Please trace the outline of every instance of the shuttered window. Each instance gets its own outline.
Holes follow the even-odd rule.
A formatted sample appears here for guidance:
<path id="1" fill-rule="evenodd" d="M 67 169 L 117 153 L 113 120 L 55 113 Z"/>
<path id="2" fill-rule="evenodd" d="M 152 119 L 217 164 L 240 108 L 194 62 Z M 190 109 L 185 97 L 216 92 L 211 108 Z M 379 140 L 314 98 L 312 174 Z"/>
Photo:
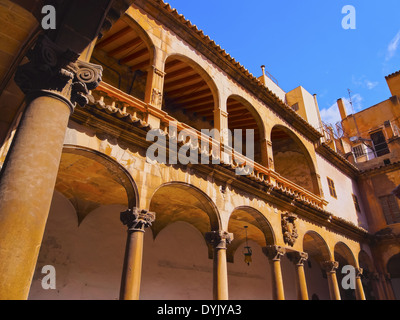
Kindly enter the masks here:
<path id="1" fill-rule="evenodd" d="M 388 195 L 386 196 L 379 197 L 379 198 L 382 208 L 384 215 L 388 224 L 400 223 L 400 211 L 398 202 L 395 196 L 393 195 Z"/>
<path id="2" fill-rule="evenodd" d="M 328 178 L 327 178 L 330 194 L 332 197 L 337 198 L 337 196 L 334 183 L 332 179 Z"/>

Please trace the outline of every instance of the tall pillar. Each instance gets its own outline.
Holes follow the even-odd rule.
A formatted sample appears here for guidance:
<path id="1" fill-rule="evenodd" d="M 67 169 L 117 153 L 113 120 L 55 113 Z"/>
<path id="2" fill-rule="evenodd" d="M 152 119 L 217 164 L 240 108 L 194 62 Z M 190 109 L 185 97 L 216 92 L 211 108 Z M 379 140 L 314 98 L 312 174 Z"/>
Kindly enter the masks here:
<path id="1" fill-rule="evenodd" d="M 305 261 L 307 261 L 308 257 L 308 254 L 304 252 L 291 252 L 286 254 L 289 258 L 294 264 L 296 269 L 297 283 L 297 292 L 298 300 L 309 300 L 307 287 L 304 269 L 304 265 Z"/>
<path id="2" fill-rule="evenodd" d="M 366 300 L 365 294 L 361 278 L 363 271 L 363 269 L 361 268 L 356 268 L 356 299 L 359 300 Z"/>
<path id="3" fill-rule="evenodd" d="M 29 62 L 17 69 L 15 81 L 26 95 L 27 105 L 16 133 L 14 141 L 10 149 L 0 177 L 0 299 L 27 299 L 50 207 L 62 152 L 64 138 L 69 118 L 76 104 L 84 105 L 88 102 L 86 95 L 88 91 L 96 88 L 101 80 L 102 67 L 76 60 L 78 56 L 69 51 L 63 51 L 46 37 L 42 36 L 28 55 Z"/>
<path id="4" fill-rule="evenodd" d="M 340 264 L 336 261 L 325 261 L 322 266 L 323 268 L 326 272 L 328 278 L 328 282 L 330 295 L 331 300 L 341 300 L 340 292 L 338 283 L 336 275 L 336 271 Z"/>
<path id="5" fill-rule="evenodd" d="M 137 208 L 133 208 L 121 213 L 120 217 L 122 223 L 128 227 L 127 238 L 124 262 L 121 284 L 120 295 L 120 300 L 139 300 L 142 266 L 144 236 L 145 228 L 151 226 L 155 219 L 155 213 L 144 210 L 141 210 Z"/>
<path id="6" fill-rule="evenodd" d="M 205 234 L 206 241 L 213 246 L 214 251 L 213 274 L 213 296 L 214 300 L 228 300 L 229 298 L 228 286 L 227 263 L 226 254 L 227 244 L 230 244 L 233 239 L 233 234 L 223 231 L 213 231 Z"/>
<path id="7" fill-rule="evenodd" d="M 391 279 L 391 275 L 389 273 L 385 273 L 387 274 L 383 275 L 383 279 L 385 287 L 386 293 L 388 300 L 396 300 L 396 299 L 395 295 L 393 291 Z"/>
<path id="8" fill-rule="evenodd" d="M 374 292 L 377 300 L 384 300 L 386 299 L 385 294 L 380 281 L 380 277 L 379 273 L 375 272 L 376 273 L 372 273 L 372 275 L 371 280 Z"/>
<path id="9" fill-rule="evenodd" d="M 263 248 L 264 253 L 268 258 L 271 264 L 272 276 L 272 291 L 274 300 L 285 300 L 283 281 L 282 273 L 281 268 L 281 258 L 287 251 L 282 247 L 274 245 Z"/>

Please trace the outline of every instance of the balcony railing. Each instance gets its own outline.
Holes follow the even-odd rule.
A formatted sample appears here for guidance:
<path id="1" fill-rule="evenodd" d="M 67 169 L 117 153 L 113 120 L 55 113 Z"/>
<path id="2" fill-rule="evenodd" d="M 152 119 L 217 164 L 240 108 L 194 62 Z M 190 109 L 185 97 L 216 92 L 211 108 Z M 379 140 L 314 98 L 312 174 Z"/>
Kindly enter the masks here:
<path id="1" fill-rule="evenodd" d="M 322 210 L 326 204 L 325 200 L 302 187 L 285 178 L 273 170 L 269 169 L 239 153 L 235 152 L 232 148 L 225 146 L 218 141 L 189 126 L 186 124 L 178 121 L 165 112 L 146 103 L 106 83 L 102 82 L 98 88 L 91 93 L 91 100 L 89 105 L 98 107 L 111 113 L 120 118 L 128 117 L 135 122 L 139 122 L 144 126 L 148 126 L 150 117 L 158 119 L 160 131 L 171 139 L 178 139 L 179 133 L 185 130 L 192 133 L 192 139 L 186 139 L 186 141 L 177 141 L 177 143 L 183 145 L 192 142 L 191 149 L 198 149 L 199 154 L 210 158 L 210 164 L 213 160 L 221 165 L 235 170 L 239 168 L 246 170 L 246 166 L 252 168 L 246 175 L 249 179 L 262 184 L 270 190 L 275 190 L 288 196 L 297 201 Z M 170 132 L 170 123 L 174 123 L 174 132 Z"/>

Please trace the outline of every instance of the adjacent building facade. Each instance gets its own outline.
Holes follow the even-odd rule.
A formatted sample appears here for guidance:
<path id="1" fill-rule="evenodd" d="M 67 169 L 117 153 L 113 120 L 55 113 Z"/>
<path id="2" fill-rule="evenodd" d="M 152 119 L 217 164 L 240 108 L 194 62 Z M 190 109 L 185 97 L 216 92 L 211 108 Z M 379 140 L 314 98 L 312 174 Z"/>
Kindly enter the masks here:
<path id="1" fill-rule="evenodd" d="M 11 32 L 1 31 L 0 67 L 0 156 L 1 162 L 0 199 L 0 299 L 255 299 L 333 299 L 399 299 L 400 249 L 397 226 L 400 221 L 395 188 L 400 185 L 399 174 L 399 74 L 389 75 L 387 80 L 393 96 L 388 100 L 355 115 L 348 115 L 341 100 L 337 102 L 343 119 L 339 136 L 321 121 L 316 97 L 300 87 L 285 93 L 263 67 L 260 78 L 254 76 L 186 18 L 161 0 L 107 1 L 79 5 L 78 1 L 61 1 L 56 6 L 58 21 L 63 21 L 56 30 L 44 31 L 40 26 L 41 1 L 19 1 L 1 0 L 0 13 Z M 56 288 L 44 289 L 45 266 L 54 267 Z M 229 133 L 243 132 L 241 152 L 227 145 Z"/>

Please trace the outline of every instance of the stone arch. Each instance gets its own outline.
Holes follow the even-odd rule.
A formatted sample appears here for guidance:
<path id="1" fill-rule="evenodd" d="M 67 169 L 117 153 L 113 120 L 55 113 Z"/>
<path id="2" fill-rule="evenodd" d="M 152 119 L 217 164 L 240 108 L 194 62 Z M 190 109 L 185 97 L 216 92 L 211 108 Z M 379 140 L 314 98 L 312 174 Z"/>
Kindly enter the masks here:
<path id="1" fill-rule="evenodd" d="M 200 231 L 204 236 L 206 232 L 221 230 L 221 219 L 217 207 L 207 194 L 198 188 L 187 183 L 174 181 L 166 183 L 162 185 L 153 192 L 149 205 L 150 211 L 156 212 L 156 220 L 151 227 L 153 232 L 154 238 L 156 238 L 160 231 L 170 224 L 177 221 L 183 221 L 191 224 Z"/>
<path id="2" fill-rule="evenodd" d="M 374 279 L 375 275 L 375 267 L 371 258 L 368 253 L 364 250 L 360 250 L 358 256 L 358 260 L 360 268 L 362 268 L 362 275 L 361 279 L 366 298 L 366 300 L 375 300 L 379 299 L 379 292 Z"/>
<path id="3" fill-rule="evenodd" d="M 127 15 L 123 15 L 102 38 L 97 41 L 92 55 L 91 62 L 103 65 L 103 80 L 109 84 L 141 100 L 145 100 L 146 92 L 149 83 L 148 79 L 150 67 L 155 64 L 156 54 L 156 48 L 151 38 L 139 23 Z"/>
<path id="4" fill-rule="evenodd" d="M 164 65 L 164 71 L 166 74 L 164 78 L 164 96 L 162 109 L 166 111 L 179 121 L 186 123 L 198 130 L 205 129 L 214 129 L 214 110 L 219 109 L 219 91 L 212 77 L 198 63 L 184 55 L 178 53 L 174 53 L 169 55 L 165 58 Z"/>
<path id="5" fill-rule="evenodd" d="M 122 205 L 131 208 L 140 206 L 139 201 L 139 193 L 135 182 L 127 170 L 115 160 L 104 154 L 98 151 L 84 147 L 71 145 L 65 145 L 62 154 L 59 171 L 56 183 L 55 189 L 64 195 L 74 206 L 78 216 L 79 223 L 81 223 L 90 212 L 104 205 Z"/>
<path id="6" fill-rule="evenodd" d="M 315 165 L 309 152 L 301 140 L 293 131 L 286 127 L 281 125 L 275 125 L 271 131 L 271 139 L 273 151 L 275 171 L 298 185 L 315 194 L 321 195 Z"/>
<path id="7" fill-rule="evenodd" d="M 328 246 L 326 242 L 320 234 L 314 231 L 309 231 L 304 234 L 303 240 L 303 251 L 308 253 L 309 257 L 313 257 L 320 263 L 331 260 L 332 256 Z"/>
<path id="8" fill-rule="evenodd" d="M 336 273 L 340 291 L 341 299 L 344 300 L 355 300 L 356 298 L 355 293 L 355 289 L 351 288 L 345 290 L 341 284 L 345 275 L 342 272 L 344 266 L 349 265 L 353 266 L 354 268 L 358 268 L 358 264 L 354 255 L 350 248 L 343 242 L 337 242 L 334 248 L 334 258 L 339 264 L 339 266 Z"/>
<path id="9" fill-rule="evenodd" d="M 337 242 L 334 248 L 334 258 L 336 259 L 338 258 L 347 262 L 347 264 L 351 265 L 354 267 L 358 267 L 358 264 L 356 259 L 353 253 L 349 247 L 343 242 Z M 343 263 L 342 266 L 339 260 L 339 262 L 339 267 L 343 267 Z"/>
<path id="10" fill-rule="evenodd" d="M 264 124 L 260 115 L 254 107 L 245 99 L 239 95 L 233 94 L 227 98 L 228 128 L 233 135 L 235 129 L 239 129 L 242 130 L 243 137 L 242 141 L 244 145 L 243 150 L 243 154 L 246 154 L 246 129 L 250 129 L 254 130 L 254 161 L 266 165 L 263 161 L 267 156 L 262 154 L 266 152 L 262 147 L 262 143 L 266 138 L 266 133 Z"/>
<path id="11" fill-rule="evenodd" d="M 272 226 L 265 216 L 259 211 L 249 206 L 239 206 L 233 210 L 230 216 L 228 226 L 228 231 L 234 234 L 234 239 L 227 249 L 227 255 L 228 261 L 233 262 L 233 258 L 238 247 L 240 247 L 245 241 L 246 233 L 245 226 L 247 226 L 247 232 L 248 240 L 257 243 L 262 248 L 276 243 L 275 233 Z"/>
<path id="12" fill-rule="evenodd" d="M 231 244 L 227 248 L 228 271 L 230 273 L 229 280 L 230 296 L 237 300 L 258 299 L 267 300 L 272 299 L 271 282 L 271 268 L 263 249 L 268 246 L 276 243 L 275 234 L 271 224 L 265 216 L 258 210 L 249 206 L 243 205 L 235 208 L 231 213 L 228 224 L 228 231 L 234 234 L 234 238 Z M 251 249 L 251 262 L 245 259 L 245 254 L 249 253 L 247 246 Z M 246 243 L 246 232 L 247 230 L 247 241 Z"/>
<path id="13" fill-rule="evenodd" d="M 315 231 L 307 231 L 303 238 L 303 251 L 308 254 L 308 259 L 304 265 L 309 296 L 320 300 L 329 300 L 330 298 L 329 287 L 326 274 L 324 267 L 324 262 L 332 260 L 332 255 L 326 242 L 322 236 Z"/>

